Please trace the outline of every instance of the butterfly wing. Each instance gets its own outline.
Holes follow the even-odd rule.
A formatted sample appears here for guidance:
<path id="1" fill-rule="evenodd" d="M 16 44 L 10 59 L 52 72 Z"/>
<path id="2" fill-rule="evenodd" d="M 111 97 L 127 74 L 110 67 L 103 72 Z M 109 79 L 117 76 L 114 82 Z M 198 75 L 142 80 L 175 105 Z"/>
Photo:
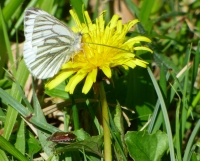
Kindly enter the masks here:
<path id="1" fill-rule="evenodd" d="M 25 62 L 29 69 L 31 73 L 35 76 L 40 79 L 44 79 L 52 77 L 56 74 L 64 63 L 69 60 L 72 55 L 77 52 L 81 50 L 81 35 L 75 33 L 69 28 L 57 19 L 46 12 L 36 8 L 29 8 L 25 11 L 25 15 L 24 24 L 25 28 L 24 31 L 26 40 L 24 44 L 24 51 L 23 53 Z"/>

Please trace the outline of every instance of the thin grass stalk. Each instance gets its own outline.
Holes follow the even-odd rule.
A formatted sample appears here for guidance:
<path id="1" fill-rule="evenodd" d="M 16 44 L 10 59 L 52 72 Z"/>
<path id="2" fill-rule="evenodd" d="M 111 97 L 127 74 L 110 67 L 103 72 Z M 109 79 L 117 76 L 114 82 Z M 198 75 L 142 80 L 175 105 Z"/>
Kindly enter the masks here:
<path id="1" fill-rule="evenodd" d="M 78 110 L 76 105 L 73 105 L 72 108 L 73 114 L 74 126 L 74 130 L 78 130 L 80 127 L 79 123 Z"/>
<path id="2" fill-rule="evenodd" d="M 191 149 L 196 136 L 197 136 L 200 128 L 200 119 L 199 119 L 196 124 L 191 134 L 186 147 L 183 159 L 183 161 L 187 161 L 190 160 L 189 157 L 189 155 L 192 149 Z"/>
<path id="3" fill-rule="evenodd" d="M 108 110 L 108 106 L 106 98 L 105 90 L 104 89 L 103 82 L 100 82 L 99 86 L 100 98 L 102 110 L 102 115 L 103 125 L 104 141 L 104 153 L 105 161 L 110 161 L 112 160 L 111 143 L 110 133 L 109 124 L 110 126 L 109 119 Z"/>
<path id="4" fill-rule="evenodd" d="M 162 94 L 158 85 L 154 77 L 154 76 L 149 67 L 147 67 L 147 70 L 149 74 L 154 86 L 158 97 L 160 101 L 162 111 L 164 120 L 165 122 L 165 124 L 167 132 L 169 144 L 170 156 L 171 161 L 175 161 L 175 157 L 174 146 L 172 137 L 172 133 L 170 124 L 167 112 L 166 107 L 164 100 L 162 96 Z"/>
<path id="5" fill-rule="evenodd" d="M 182 160 L 181 157 L 181 150 L 180 135 L 180 122 L 179 118 L 180 112 L 181 100 L 179 96 L 178 95 L 179 99 L 178 104 L 177 103 L 176 116 L 176 141 L 175 145 L 176 143 L 177 156 L 178 160 L 181 161 Z"/>
<path id="6" fill-rule="evenodd" d="M 195 97 L 192 102 L 192 103 L 189 108 L 188 110 L 187 117 L 188 118 L 191 114 L 191 113 L 198 103 L 200 99 L 200 91 L 198 91 L 197 95 Z"/>

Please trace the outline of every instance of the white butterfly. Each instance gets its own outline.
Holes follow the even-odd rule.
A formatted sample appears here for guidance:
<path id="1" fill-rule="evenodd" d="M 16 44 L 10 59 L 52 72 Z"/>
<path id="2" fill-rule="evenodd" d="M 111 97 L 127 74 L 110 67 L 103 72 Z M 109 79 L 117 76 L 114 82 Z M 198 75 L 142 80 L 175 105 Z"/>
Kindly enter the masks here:
<path id="1" fill-rule="evenodd" d="M 82 37 L 80 33 L 75 33 L 68 27 L 63 23 L 51 15 L 46 12 L 36 8 L 29 8 L 25 10 L 24 27 L 25 40 L 23 54 L 25 63 L 32 74 L 33 75 L 40 79 L 50 78 L 57 74 L 61 67 L 65 62 L 69 61 L 70 57 L 81 50 L 82 50 L 81 45 L 81 39 Z"/>

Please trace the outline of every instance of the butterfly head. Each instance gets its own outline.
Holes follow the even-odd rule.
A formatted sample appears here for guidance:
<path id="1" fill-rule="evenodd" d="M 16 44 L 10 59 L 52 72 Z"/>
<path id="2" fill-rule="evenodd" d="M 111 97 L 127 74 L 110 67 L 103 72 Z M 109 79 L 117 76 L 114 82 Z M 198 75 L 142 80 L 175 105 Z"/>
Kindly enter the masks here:
<path id="1" fill-rule="evenodd" d="M 75 37 L 75 38 L 74 42 L 72 46 L 73 46 L 73 49 L 74 53 L 78 53 L 79 51 L 83 50 L 82 47 L 82 42 L 81 44 L 82 36 L 81 32 L 78 32 Z"/>

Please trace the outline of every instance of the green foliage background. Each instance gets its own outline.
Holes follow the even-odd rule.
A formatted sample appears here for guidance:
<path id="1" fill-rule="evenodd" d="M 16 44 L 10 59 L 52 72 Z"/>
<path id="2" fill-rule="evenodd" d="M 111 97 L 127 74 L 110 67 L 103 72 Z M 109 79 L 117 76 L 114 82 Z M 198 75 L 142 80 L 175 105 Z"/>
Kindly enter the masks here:
<path id="1" fill-rule="evenodd" d="M 109 84 L 104 83 L 108 105 L 110 110 L 110 114 L 113 155 L 113 160 L 133 160 L 137 161 L 156 160 L 161 160 L 196 161 L 200 160 L 200 140 L 199 136 L 200 120 L 200 110 L 199 101 L 200 97 L 199 86 L 199 77 L 200 45 L 199 41 L 200 33 L 200 1 L 147 0 L 139 1 L 124 0 L 119 2 L 119 6 L 124 3 L 133 16 L 140 20 L 136 31 L 131 32 L 126 36 L 131 37 L 138 35 L 143 35 L 148 37 L 152 40 L 152 44 L 146 44 L 154 51 L 153 55 L 143 52 L 136 52 L 137 56 L 149 62 L 149 69 L 143 69 L 139 67 L 126 71 L 119 68 L 120 74 L 113 70 L 113 83 Z M 21 47 L 24 41 L 23 22 L 24 10 L 29 7 L 34 6 L 46 11 L 53 15 L 70 26 L 74 24 L 68 12 L 72 7 L 76 12 L 83 22 L 83 3 L 85 9 L 90 13 L 91 19 L 95 19 L 99 14 L 98 6 L 103 3 L 104 9 L 108 10 L 105 16 L 107 23 L 114 13 L 114 5 L 115 1 L 95 1 L 95 6 L 91 7 L 91 1 L 83 0 L 73 0 L 69 1 L 63 0 L 1 0 L 0 5 L 0 97 L 0 158 L 6 161 L 15 158 L 26 161 L 41 157 L 39 153 L 43 150 L 48 156 L 43 160 L 99 160 L 103 157 L 102 150 L 102 144 L 103 144 L 100 112 L 98 95 L 91 90 L 87 95 L 81 94 L 82 82 L 77 87 L 72 97 L 64 91 L 64 87 L 67 83 L 67 81 L 50 91 L 43 89 L 44 80 L 41 86 L 36 86 L 37 80 L 33 80 L 33 90 L 32 99 L 28 100 L 23 91 L 29 75 L 29 71 L 23 61 Z M 64 147 L 57 147 L 55 153 L 52 152 L 52 148 L 46 140 L 47 137 L 59 130 L 56 122 L 54 126 L 44 117 L 57 109 L 63 110 L 64 126 L 64 130 L 68 131 L 68 126 L 72 128 L 77 137 L 77 142 Z M 50 97 L 54 98 L 53 103 L 47 104 L 44 100 Z M 28 122 L 32 122 L 37 132 L 33 131 Z M 56 98 L 62 98 L 61 102 L 56 101 Z M 35 89 L 40 91 L 36 96 Z M 127 110 L 120 107 L 125 107 L 129 110 Z"/>

